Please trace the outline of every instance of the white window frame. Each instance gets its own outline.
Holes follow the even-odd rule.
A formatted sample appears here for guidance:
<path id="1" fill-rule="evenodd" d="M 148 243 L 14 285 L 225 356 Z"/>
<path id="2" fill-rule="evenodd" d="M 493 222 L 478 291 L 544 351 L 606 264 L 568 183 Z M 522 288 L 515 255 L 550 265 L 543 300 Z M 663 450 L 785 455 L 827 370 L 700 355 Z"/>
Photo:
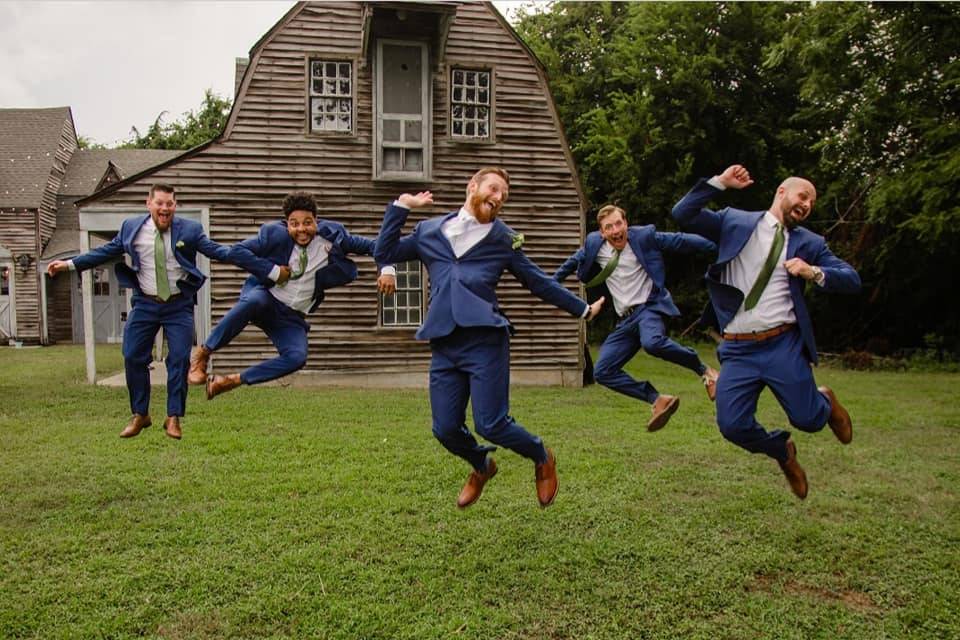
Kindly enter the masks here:
<path id="1" fill-rule="evenodd" d="M 378 318 L 378 324 L 381 328 L 390 329 L 408 329 L 420 327 L 423 323 L 426 310 L 426 289 L 425 285 L 426 275 L 420 261 L 413 260 L 394 265 L 397 271 L 397 292 L 389 295 L 380 294 L 380 300 Z M 386 312 L 400 310 L 400 309 L 408 311 L 416 309 L 419 315 L 419 322 L 399 322 L 395 320 L 389 323 L 385 321 Z M 401 275 L 406 274 L 411 274 L 415 272 L 419 274 L 419 287 L 403 287 Z M 397 304 L 398 294 L 405 295 L 416 292 L 419 298 L 419 305 L 406 304 L 402 305 Z"/>
<path id="2" fill-rule="evenodd" d="M 356 133 L 356 65 L 354 60 L 317 55 L 307 57 L 306 65 L 307 91 L 307 133 L 314 135 L 352 136 Z M 350 103 L 350 127 L 346 129 L 338 129 L 315 128 L 314 123 L 314 102 L 321 100 L 333 100 L 338 101 L 348 99 Z M 315 78 L 313 72 L 314 64 L 326 65 L 333 64 L 337 65 L 337 75 L 334 81 L 338 85 L 334 94 L 327 94 L 323 92 L 315 92 L 313 86 Z M 343 78 L 340 74 L 341 69 L 340 65 L 349 65 L 349 94 L 339 94 L 339 83 Z M 342 112 L 338 110 L 338 114 Z"/>
<path id="3" fill-rule="evenodd" d="M 432 116 L 431 99 L 431 71 L 429 63 L 428 43 L 418 41 L 385 39 L 377 39 L 376 50 L 375 83 L 375 130 L 373 156 L 373 171 L 374 179 L 383 180 L 415 180 L 430 181 L 432 173 L 431 120 Z M 421 53 L 421 139 L 419 143 L 410 143 L 403 140 L 406 134 L 405 127 L 401 126 L 401 142 L 392 142 L 386 143 L 389 148 L 418 148 L 422 150 L 422 171 L 387 171 L 383 169 L 383 121 L 385 117 L 394 117 L 410 120 L 410 114 L 390 114 L 383 111 L 384 90 L 383 85 L 383 45 L 415 46 L 419 48 Z"/>
<path id="4" fill-rule="evenodd" d="M 485 143 L 494 142 L 495 118 L 494 120 L 495 94 L 494 88 L 495 76 L 494 69 L 489 67 L 482 67 L 456 63 L 449 66 L 447 76 L 449 91 L 449 98 L 447 107 L 447 117 L 449 125 L 448 134 L 452 140 L 459 142 L 470 142 Z M 454 81 L 455 72 L 468 73 L 483 73 L 488 75 L 487 94 L 487 100 L 485 104 L 479 102 L 476 95 L 473 102 L 467 102 L 464 94 L 459 101 L 455 100 L 455 94 L 458 87 Z M 455 133 L 455 124 L 457 120 L 454 115 L 454 109 L 458 105 L 465 111 L 471 107 L 476 109 L 487 108 L 487 132 L 486 136 L 470 135 L 465 134 L 466 127 L 461 133 Z M 476 116 L 468 119 L 464 114 L 460 119 L 465 125 L 467 121 L 477 123 L 480 119 Z M 460 89 L 467 90 L 465 80 Z M 479 83 L 477 83 L 476 91 L 479 91 Z"/>

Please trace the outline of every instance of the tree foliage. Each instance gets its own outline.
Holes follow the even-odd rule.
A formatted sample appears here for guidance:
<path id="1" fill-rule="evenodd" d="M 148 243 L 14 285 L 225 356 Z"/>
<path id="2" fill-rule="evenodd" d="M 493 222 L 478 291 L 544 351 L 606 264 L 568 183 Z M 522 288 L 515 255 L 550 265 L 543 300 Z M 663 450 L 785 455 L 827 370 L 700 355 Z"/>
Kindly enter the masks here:
<path id="1" fill-rule="evenodd" d="M 167 111 L 161 112 L 147 130 L 142 134 L 135 126 L 131 128 L 132 137 L 120 146 L 127 148 L 158 149 L 189 149 L 207 142 L 220 134 L 224 127 L 231 108 L 231 100 L 220 96 L 207 88 L 202 103 L 198 111 L 190 111 L 182 114 L 181 119 L 166 123 L 162 122 Z"/>
<path id="2" fill-rule="evenodd" d="M 957 193 L 960 182 L 958 95 L 960 88 L 960 5 L 931 3 L 600 3 L 556 3 L 538 14 L 520 13 L 517 29 L 546 66 L 554 96 L 592 207 L 615 201 L 628 211 L 632 222 L 671 228 L 670 207 L 701 176 L 710 176 L 733 162 L 747 165 L 758 184 L 745 191 L 724 196 L 723 202 L 746 208 L 768 207 L 778 182 L 790 175 L 808 175 L 818 187 L 819 203 L 808 226 L 827 236 L 834 251 L 859 268 L 867 286 L 860 297 L 814 296 L 813 305 L 821 338 L 830 346 L 890 343 L 896 346 L 921 344 L 924 334 L 940 334 L 957 346 L 960 304 L 941 300 L 934 315 L 922 313 L 942 295 L 943 274 L 954 274 L 960 266 L 956 245 L 960 212 Z M 682 276 L 670 283 L 683 309 L 692 309 L 705 298 L 696 276 L 703 266 L 685 261 L 670 266 Z"/>

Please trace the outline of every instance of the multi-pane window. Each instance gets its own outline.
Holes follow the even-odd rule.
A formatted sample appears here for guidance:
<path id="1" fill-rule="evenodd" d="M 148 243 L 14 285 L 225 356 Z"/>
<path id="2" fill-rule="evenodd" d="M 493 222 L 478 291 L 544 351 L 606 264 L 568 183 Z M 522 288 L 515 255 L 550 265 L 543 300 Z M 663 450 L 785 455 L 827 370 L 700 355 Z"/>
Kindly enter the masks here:
<path id="1" fill-rule="evenodd" d="M 451 99 L 450 121 L 452 136 L 456 138 L 490 139 L 491 87 L 491 74 L 489 70 L 473 70 L 454 67 L 451 71 L 450 93 Z"/>
<path id="2" fill-rule="evenodd" d="M 320 60 L 310 60 L 310 130 L 314 132 L 323 131 L 344 132 L 348 133 L 352 131 L 353 115 L 353 82 L 351 62 Z"/>
<path id="3" fill-rule="evenodd" d="M 377 124 L 375 145 L 376 163 L 376 178 L 424 178 L 430 174 L 429 139 L 429 68 L 426 45 L 422 43 L 385 40 L 379 40 L 377 49 L 376 108 Z"/>
<path id="4" fill-rule="evenodd" d="M 420 261 L 410 261 L 395 265 L 397 273 L 396 293 L 382 296 L 381 315 L 381 325 L 386 326 L 392 326 L 396 327 L 409 326 L 415 327 L 421 325 L 423 312 L 423 293 L 421 265 Z"/>

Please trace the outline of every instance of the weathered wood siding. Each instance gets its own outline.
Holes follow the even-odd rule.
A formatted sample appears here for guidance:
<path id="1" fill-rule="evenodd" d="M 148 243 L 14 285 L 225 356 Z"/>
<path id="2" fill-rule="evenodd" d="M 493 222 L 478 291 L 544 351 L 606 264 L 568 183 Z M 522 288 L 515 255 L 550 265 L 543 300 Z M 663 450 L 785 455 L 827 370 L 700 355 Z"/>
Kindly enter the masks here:
<path id="1" fill-rule="evenodd" d="M 547 89 L 530 55 L 485 3 L 461 4 L 449 33 L 445 61 L 433 69 L 433 178 L 427 182 L 373 181 L 372 174 L 374 134 L 372 65 L 361 62 L 362 5 L 352 2 L 309 4 L 291 12 L 255 51 L 223 139 L 101 199 L 95 205 L 126 204 L 139 210 L 149 183 L 162 180 L 176 185 L 180 206 L 210 206 L 212 238 L 228 245 L 256 233 L 260 225 L 279 218 L 281 198 L 295 188 L 316 193 L 324 216 L 344 223 L 352 233 L 375 237 L 386 205 L 403 191 L 433 190 L 437 205 L 427 214 L 415 212 L 406 231 L 419 219 L 457 209 L 463 203 L 466 180 L 482 165 L 500 165 L 511 173 L 511 196 L 503 214 L 504 221 L 527 237 L 526 253 L 549 273 L 581 242 L 581 199 Z M 429 347 L 412 339 L 413 330 L 377 328 L 376 268 L 371 258 L 360 257 L 358 282 L 329 292 L 323 305 L 311 317 L 309 370 L 382 371 L 404 372 L 427 368 Z M 518 369 L 580 369 L 581 330 L 577 320 L 532 296 L 507 273 L 497 294 L 518 332 L 512 343 L 513 366 Z M 312 57 L 353 60 L 355 71 L 355 136 L 307 134 L 307 60 Z M 495 144 L 455 142 L 449 136 L 447 80 L 451 64 L 492 69 L 495 79 Z M 235 370 L 276 354 L 259 330 L 251 328 L 214 359 L 218 370 Z M 212 309 L 215 323 L 236 301 L 245 274 L 230 265 L 213 265 Z"/>
<path id="2" fill-rule="evenodd" d="M 16 258 L 22 254 L 30 255 L 34 260 L 25 274 L 15 262 L 11 270 L 14 275 L 16 318 L 16 337 L 29 343 L 39 343 L 39 305 L 40 301 L 36 268 L 37 246 L 37 220 L 39 215 L 36 209 L 18 210 L 0 212 L 0 245 L 4 246 Z"/>

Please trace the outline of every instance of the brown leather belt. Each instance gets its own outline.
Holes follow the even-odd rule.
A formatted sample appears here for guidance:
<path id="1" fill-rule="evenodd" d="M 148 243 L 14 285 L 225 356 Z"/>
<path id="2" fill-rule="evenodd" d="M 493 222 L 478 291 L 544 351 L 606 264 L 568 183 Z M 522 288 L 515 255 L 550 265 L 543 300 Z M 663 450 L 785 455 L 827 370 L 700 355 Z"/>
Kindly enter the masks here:
<path id="1" fill-rule="evenodd" d="M 764 331 L 745 333 L 723 333 L 723 340 L 736 341 L 763 341 L 780 335 L 796 327 L 796 323 L 788 323 Z"/>

